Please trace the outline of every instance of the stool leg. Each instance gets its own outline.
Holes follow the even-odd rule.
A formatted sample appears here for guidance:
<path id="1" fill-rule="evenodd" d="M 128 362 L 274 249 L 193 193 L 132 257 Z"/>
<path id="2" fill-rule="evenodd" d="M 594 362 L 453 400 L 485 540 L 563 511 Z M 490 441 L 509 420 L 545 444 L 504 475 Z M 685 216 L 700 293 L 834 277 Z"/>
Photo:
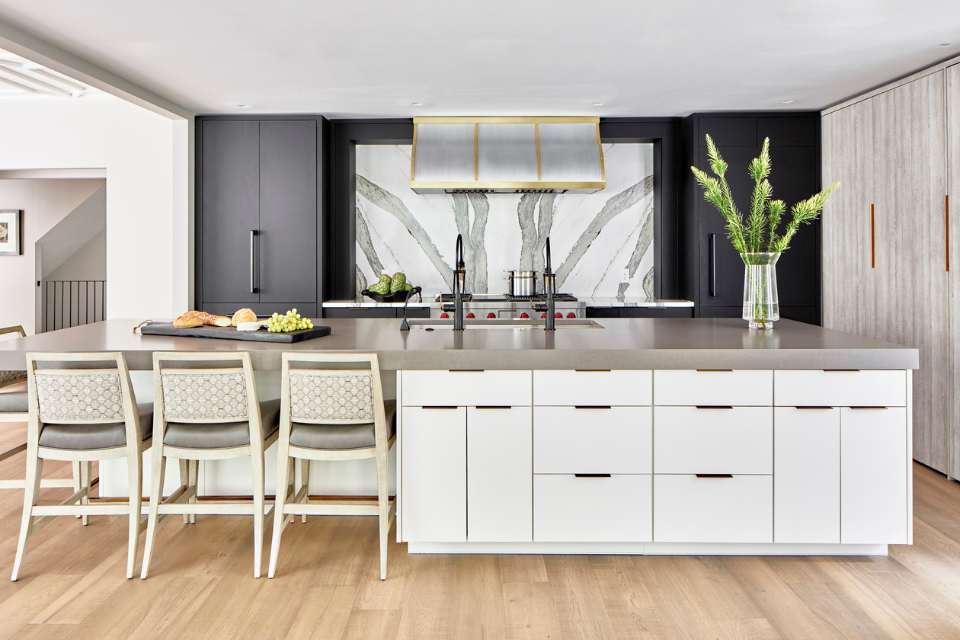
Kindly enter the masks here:
<path id="1" fill-rule="evenodd" d="M 268 578 L 274 578 L 278 562 L 279 550 L 285 519 L 284 509 L 289 493 L 287 488 L 290 480 L 289 445 L 282 436 L 277 441 L 277 466 L 276 497 L 274 505 L 274 514 L 270 556 L 268 566 Z"/>
<path id="2" fill-rule="evenodd" d="M 189 504 L 195 504 L 197 500 L 198 480 L 200 460 L 189 460 L 189 476 L 190 486 L 193 490 L 193 494 L 189 500 Z M 190 524 L 196 524 L 196 514 L 189 514 L 189 520 Z"/>
<path id="3" fill-rule="evenodd" d="M 88 460 L 79 462 L 80 483 L 81 487 L 86 489 L 87 493 L 81 500 L 79 503 L 85 505 L 90 503 L 89 494 L 91 490 L 91 464 Z M 81 516 L 83 526 L 88 526 L 88 515 L 85 514 Z"/>
<path id="4" fill-rule="evenodd" d="M 377 467 L 378 501 L 379 544 L 380 558 L 380 579 L 385 580 L 387 576 L 387 563 L 388 541 L 390 525 L 389 512 L 389 504 L 386 454 L 378 451 L 376 458 Z"/>
<path id="5" fill-rule="evenodd" d="M 14 564 L 11 576 L 12 582 L 17 580 L 24 555 L 27 541 L 32 525 L 32 507 L 36 504 L 39 492 L 43 461 L 38 456 L 37 447 L 28 445 L 27 452 L 22 518 Z"/>
<path id="6" fill-rule="evenodd" d="M 181 487 L 189 488 L 190 484 L 189 460 L 185 459 L 179 459 L 178 461 Z M 183 514 L 183 524 L 190 524 L 190 514 Z"/>
<path id="7" fill-rule="evenodd" d="M 165 462 L 162 449 L 163 445 L 158 437 L 152 446 L 152 461 L 151 465 L 152 481 L 148 514 L 148 522 L 144 552 L 141 570 L 141 579 L 147 579 L 149 567 L 155 535 L 158 517 L 159 505 L 162 499 L 162 493 L 165 469 Z"/>
<path id="8" fill-rule="evenodd" d="M 137 447 L 133 446 L 133 450 L 128 456 L 128 496 L 129 502 L 128 531 L 128 552 L 126 574 L 127 579 L 133 578 L 138 548 L 138 540 L 140 529 L 142 493 L 142 456 Z"/>
<path id="9" fill-rule="evenodd" d="M 302 486 L 307 488 L 303 499 L 304 503 L 309 503 L 309 481 L 310 459 L 300 459 Z M 307 523 L 307 514 L 301 514 L 301 523 Z"/>
<path id="10" fill-rule="evenodd" d="M 71 472 L 73 483 L 73 488 L 75 493 L 80 491 L 83 485 L 82 480 L 81 467 L 82 463 L 79 461 L 71 461 Z M 77 515 L 76 518 L 81 519 L 84 526 L 87 524 L 86 517 L 81 515 Z M 80 503 L 82 504 L 82 499 Z"/>
<path id="11" fill-rule="evenodd" d="M 264 529 L 264 458 L 262 450 L 255 450 L 252 456 L 253 478 L 254 482 L 253 491 L 254 547 L 254 577 L 259 579 L 261 572 L 263 539 Z M 285 468 L 287 464 L 279 465 Z M 286 486 L 285 481 L 281 486 Z"/>

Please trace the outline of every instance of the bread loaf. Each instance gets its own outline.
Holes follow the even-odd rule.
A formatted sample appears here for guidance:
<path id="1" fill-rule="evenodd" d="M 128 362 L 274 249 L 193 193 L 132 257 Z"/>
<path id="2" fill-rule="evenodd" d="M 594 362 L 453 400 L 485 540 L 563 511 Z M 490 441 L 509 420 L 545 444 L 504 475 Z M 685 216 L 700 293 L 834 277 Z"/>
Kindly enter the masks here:
<path id="1" fill-rule="evenodd" d="M 176 328 L 192 328 L 199 327 L 204 325 L 204 320 L 202 312 L 194 311 L 190 310 L 183 313 L 174 320 L 173 325 Z"/>
<path id="2" fill-rule="evenodd" d="M 234 313 L 230 323 L 234 326 L 238 326 L 241 322 L 253 322 L 257 321 L 257 315 L 252 309 L 246 308 L 241 308 Z"/>
<path id="3" fill-rule="evenodd" d="M 231 326 L 231 318 L 224 316 L 212 316 L 206 323 L 214 326 L 221 327 L 227 327 Z"/>

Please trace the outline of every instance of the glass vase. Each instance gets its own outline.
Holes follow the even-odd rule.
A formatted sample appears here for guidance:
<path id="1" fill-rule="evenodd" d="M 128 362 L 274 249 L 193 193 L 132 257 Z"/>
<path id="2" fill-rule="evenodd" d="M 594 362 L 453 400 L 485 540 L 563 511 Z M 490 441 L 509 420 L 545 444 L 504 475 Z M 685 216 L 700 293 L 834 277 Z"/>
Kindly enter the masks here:
<path id="1" fill-rule="evenodd" d="M 771 330 L 775 321 L 780 320 L 776 276 L 776 264 L 780 256 L 779 252 L 742 253 L 740 254 L 745 266 L 744 277 L 742 318 L 749 323 L 750 329 Z"/>

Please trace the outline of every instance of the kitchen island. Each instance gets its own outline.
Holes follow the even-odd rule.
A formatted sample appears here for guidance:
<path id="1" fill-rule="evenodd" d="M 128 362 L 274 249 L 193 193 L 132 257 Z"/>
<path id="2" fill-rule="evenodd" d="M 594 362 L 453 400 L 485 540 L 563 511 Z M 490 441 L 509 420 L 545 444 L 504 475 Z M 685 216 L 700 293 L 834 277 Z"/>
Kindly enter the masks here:
<path id="1" fill-rule="evenodd" d="M 414 552 L 875 554 L 912 539 L 911 430 L 912 370 L 919 366 L 917 350 L 785 320 L 772 333 L 752 332 L 735 319 L 619 319 L 559 322 L 556 333 L 523 323 L 470 325 L 460 334 L 443 323 L 422 321 L 401 333 L 396 319 L 327 320 L 333 335 L 290 345 L 133 335 L 134 321 L 116 320 L 33 336 L 0 345 L 0 369 L 22 367 L 25 351 L 122 351 L 133 369 L 149 369 L 151 351 L 251 351 L 263 394 L 276 394 L 280 354 L 287 349 L 377 352 L 398 401 L 397 491 L 400 496 L 397 535 Z M 313 493 L 365 493 L 360 467 L 345 473 L 343 464 L 317 468 L 310 480 Z M 249 474 L 242 464 L 211 463 L 202 473 L 201 490 L 207 493 L 241 492 Z M 103 468 L 103 484 L 110 491 L 110 476 L 121 471 Z"/>

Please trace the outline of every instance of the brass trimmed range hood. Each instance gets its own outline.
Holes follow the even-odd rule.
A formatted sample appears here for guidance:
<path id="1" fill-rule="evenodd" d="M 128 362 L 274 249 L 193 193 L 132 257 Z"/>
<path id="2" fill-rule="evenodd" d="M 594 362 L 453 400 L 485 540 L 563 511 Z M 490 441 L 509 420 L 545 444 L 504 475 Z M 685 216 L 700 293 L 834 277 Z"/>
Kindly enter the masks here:
<path id="1" fill-rule="evenodd" d="M 484 192 L 488 193 L 569 192 L 593 193 L 606 187 L 604 160 L 599 130 L 599 118 L 590 116 L 549 116 L 477 117 L 415 117 L 410 186 L 416 193 Z"/>

